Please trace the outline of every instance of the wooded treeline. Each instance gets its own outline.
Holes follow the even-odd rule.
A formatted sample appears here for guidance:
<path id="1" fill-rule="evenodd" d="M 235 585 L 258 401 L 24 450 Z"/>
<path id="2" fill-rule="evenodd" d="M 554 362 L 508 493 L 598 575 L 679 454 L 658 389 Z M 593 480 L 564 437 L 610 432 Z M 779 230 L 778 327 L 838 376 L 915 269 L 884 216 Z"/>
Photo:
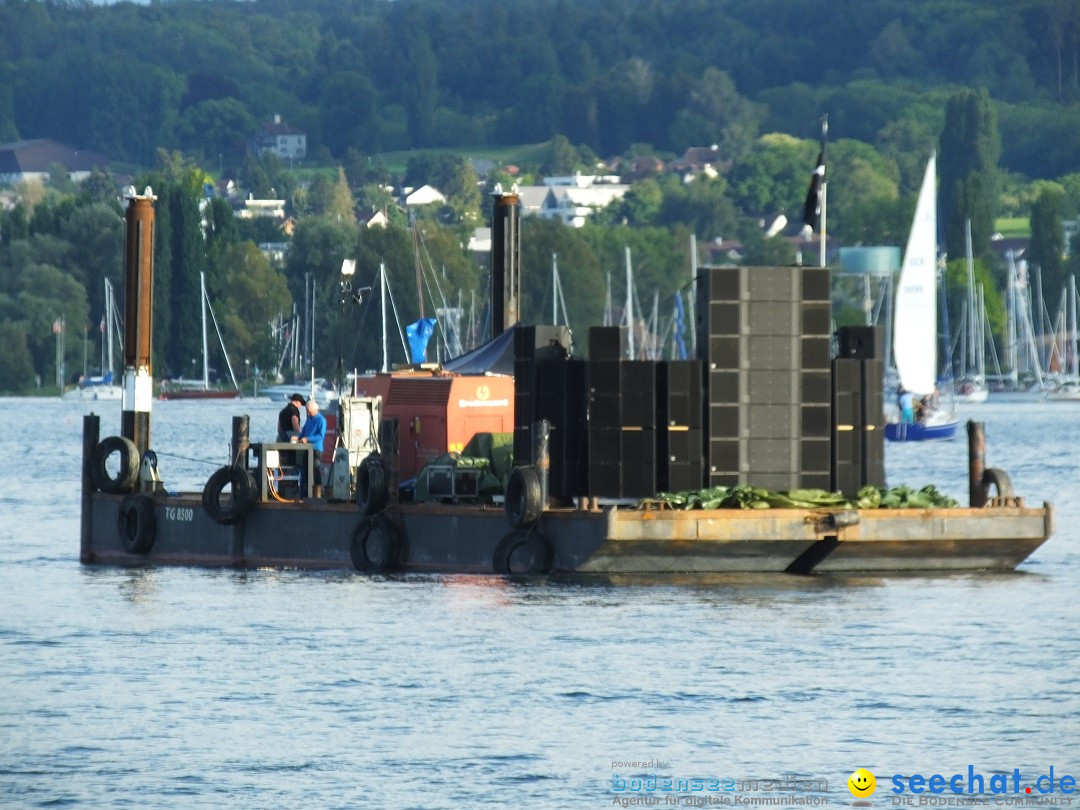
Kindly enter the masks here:
<path id="1" fill-rule="evenodd" d="M 341 160 L 349 146 L 370 153 L 426 147 L 538 143 L 560 134 L 606 158 L 639 143 L 679 154 L 689 145 L 717 143 L 733 158 L 743 154 L 760 132 L 777 131 L 814 138 L 819 117 L 827 111 L 836 134 L 883 148 L 904 133 L 940 132 L 944 99 L 957 87 L 985 88 L 994 102 L 1002 133 L 1002 168 L 1034 178 L 1058 178 L 1080 163 L 1080 4 L 1066 0 L 919 0 L 724 0 L 344 0 L 209 0 L 92 6 L 78 1 L 3 0 L 0 4 L 0 141 L 48 136 L 106 152 L 112 159 L 149 166 L 158 146 L 236 163 L 257 124 L 278 113 L 308 136 L 313 155 Z"/>
<path id="2" fill-rule="evenodd" d="M 557 253 L 572 326 L 600 322 L 610 275 L 619 301 L 625 248 L 631 247 L 639 290 L 668 296 L 689 281 L 689 239 L 738 238 L 746 265 L 794 262 L 792 243 L 763 237 L 761 216 L 781 211 L 798 220 L 824 112 L 829 114 L 829 227 L 844 244 L 903 244 L 927 154 L 938 150 L 943 232 L 953 285 L 961 282 L 963 221 L 971 219 L 979 276 L 995 323 L 1005 267 L 988 249 L 996 217 L 1031 217 L 1030 260 L 1039 264 L 1048 298 L 1080 267 L 1080 245 L 1065 260 L 1062 221 L 1080 212 L 1080 4 L 1055 0 L 885 2 L 645 0 L 529 0 L 507 5 L 484 0 L 161 1 L 148 6 L 0 0 L 0 141 L 47 136 L 101 151 L 157 193 L 155 361 L 157 376 L 190 374 L 200 347 L 197 274 L 204 269 L 231 355 L 267 371 L 280 363 L 282 338 L 269 324 L 301 305 L 315 282 L 315 367 L 332 377 L 338 363 L 370 369 L 381 355 L 370 296 L 359 306 L 341 305 L 337 273 L 343 258 L 357 259 L 359 285 L 371 285 L 380 262 L 386 265 L 404 322 L 419 316 L 415 256 L 425 252 L 424 309 L 460 304 L 482 320 L 488 268 L 463 249 L 472 226 L 486 220 L 476 172 L 460 155 L 415 153 L 403 175 L 392 178 L 378 159 L 381 151 L 546 143 L 518 181 L 592 167 L 597 156 L 681 155 L 687 147 L 716 144 L 729 162 L 720 176 L 664 174 L 636 183 L 625 197 L 578 230 L 531 219 L 523 222 L 523 315 L 536 323 L 550 319 L 552 255 Z M 81 371 L 79 333 L 86 327 L 95 369 L 103 279 L 120 282 L 123 220 L 112 175 L 98 171 L 77 190 L 60 171 L 45 185 L 20 187 L 18 205 L 0 219 L 0 390 L 24 390 L 55 373 L 51 324 L 60 313 L 68 320 L 68 383 Z M 238 221 L 222 198 L 205 199 L 204 187 L 221 169 L 257 194 L 284 198 L 298 225 L 282 268 L 271 264 L 255 244 L 282 239 L 271 221 Z M 245 153 L 246 139 L 276 112 L 309 136 L 309 163 L 341 168 L 334 179 Z M 434 182 L 450 199 L 437 211 L 410 211 L 425 235 L 418 241 L 382 184 Z M 386 230 L 358 228 L 354 213 L 386 206 L 392 221 Z M 837 309 L 841 321 L 862 315 Z"/>

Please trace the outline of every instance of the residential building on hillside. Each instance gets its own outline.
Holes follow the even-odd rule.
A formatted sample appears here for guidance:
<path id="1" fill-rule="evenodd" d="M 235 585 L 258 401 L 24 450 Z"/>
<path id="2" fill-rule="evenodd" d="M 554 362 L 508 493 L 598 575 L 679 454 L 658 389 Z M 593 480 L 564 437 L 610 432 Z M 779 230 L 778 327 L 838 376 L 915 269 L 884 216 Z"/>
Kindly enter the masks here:
<path id="1" fill-rule="evenodd" d="M 431 204 L 442 204 L 446 202 L 446 196 L 432 186 L 428 185 L 424 185 L 416 189 L 403 189 L 404 195 L 403 201 L 405 206 L 415 206 Z"/>
<path id="2" fill-rule="evenodd" d="M 546 186 L 541 185 L 539 186 L 521 186 L 517 188 L 522 216 L 537 215 L 539 214 L 550 189 Z"/>
<path id="3" fill-rule="evenodd" d="M 365 212 L 361 212 L 356 216 L 358 224 L 366 228 L 381 227 L 385 228 L 389 223 L 389 218 L 386 209 L 375 209 Z"/>
<path id="4" fill-rule="evenodd" d="M 79 149 L 50 139 L 36 139 L 19 141 L 0 145 L 0 184 L 14 185 L 27 180 L 36 179 L 46 183 L 49 179 L 51 167 L 55 164 L 63 165 L 71 179 L 78 182 L 88 177 L 94 168 L 106 168 L 109 159 L 102 153 L 91 150 Z"/>
<path id="5" fill-rule="evenodd" d="M 286 201 L 282 199 L 255 199 L 251 194 L 244 200 L 241 207 L 235 212 L 239 218 L 250 219 L 264 217 L 270 217 L 280 220 L 285 219 L 285 207 Z"/>
<path id="6" fill-rule="evenodd" d="M 591 187 L 557 186 L 550 187 L 538 214 L 542 218 L 559 220 L 572 227 L 582 227 L 591 214 L 606 207 L 626 194 L 631 186 L 620 184 L 600 184 Z"/>
<path id="7" fill-rule="evenodd" d="M 274 153 L 279 159 L 290 160 L 300 160 L 306 156 L 306 134 L 289 126 L 284 122 L 279 114 L 275 114 L 272 121 L 265 124 L 256 134 L 251 145 L 251 151 L 261 156 L 267 153 Z"/>

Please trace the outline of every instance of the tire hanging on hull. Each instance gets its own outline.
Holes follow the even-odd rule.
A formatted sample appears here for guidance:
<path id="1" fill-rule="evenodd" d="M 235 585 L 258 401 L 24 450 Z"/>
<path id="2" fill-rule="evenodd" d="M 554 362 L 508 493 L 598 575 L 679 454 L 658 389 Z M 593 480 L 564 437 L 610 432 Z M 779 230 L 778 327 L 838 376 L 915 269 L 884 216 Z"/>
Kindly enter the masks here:
<path id="1" fill-rule="evenodd" d="M 131 554 L 147 554 L 152 547 L 156 536 L 156 515 L 153 499 L 143 494 L 129 494 L 122 500 L 118 514 L 119 530 L 125 551 Z"/>
<path id="2" fill-rule="evenodd" d="M 97 489 L 109 494 L 129 493 L 137 481 L 140 467 L 140 454 L 135 444 L 127 437 L 111 436 L 102 440 L 94 447 L 91 458 L 90 475 L 92 482 Z M 119 470 L 114 474 L 110 473 L 107 466 L 109 459 L 115 454 L 119 454 Z"/>
<path id="3" fill-rule="evenodd" d="M 509 476 L 505 491 L 505 509 L 508 521 L 513 528 L 524 528 L 534 523 L 540 517 L 543 507 L 541 500 L 541 486 L 535 468 L 527 466 L 513 468 Z"/>
<path id="4" fill-rule="evenodd" d="M 387 478 L 381 457 L 377 452 L 365 457 L 357 469 L 356 502 L 362 515 L 371 516 L 383 510 L 387 501 Z"/>
<path id="5" fill-rule="evenodd" d="M 1010 476 L 1003 469 L 990 467 L 984 470 L 980 483 L 983 490 L 984 496 L 988 502 L 990 499 L 989 494 L 992 487 L 996 492 L 996 497 L 1003 498 L 1012 498 L 1014 494 Z"/>
<path id="6" fill-rule="evenodd" d="M 496 548 L 493 557 L 493 569 L 495 573 L 507 575 L 537 575 L 549 573 L 553 559 L 553 551 L 547 539 L 537 531 L 517 529 L 504 536 Z"/>
<path id="7" fill-rule="evenodd" d="M 233 524 L 239 522 L 253 506 L 256 496 L 256 484 L 248 471 L 237 467 L 228 466 L 220 468 L 212 474 L 205 484 L 202 496 L 202 507 L 214 521 L 220 524 Z M 231 499 L 227 502 L 223 500 L 225 486 L 231 486 Z"/>
<path id="8" fill-rule="evenodd" d="M 402 559 L 402 539 L 395 525 L 383 514 L 361 520 L 353 531 L 350 544 L 350 556 L 356 570 L 363 572 L 383 572 L 397 569 Z"/>

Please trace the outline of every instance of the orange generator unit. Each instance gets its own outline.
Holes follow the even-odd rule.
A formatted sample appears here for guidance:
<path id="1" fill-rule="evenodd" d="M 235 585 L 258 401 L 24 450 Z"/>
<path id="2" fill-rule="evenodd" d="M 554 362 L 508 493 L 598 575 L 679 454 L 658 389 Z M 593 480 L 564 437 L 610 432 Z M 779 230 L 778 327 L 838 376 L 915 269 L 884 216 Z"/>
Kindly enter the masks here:
<path id="1" fill-rule="evenodd" d="M 413 476 L 432 460 L 449 452 L 460 452 L 477 433 L 512 433 L 514 429 L 514 381 L 512 377 L 497 375 L 450 375 L 445 372 L 395 371 L 357 379 L 355 393 L 360 396 L 382 396 L 382 419 L 398 419 L 399 453 L 399 475 L 405 479 Z"/>

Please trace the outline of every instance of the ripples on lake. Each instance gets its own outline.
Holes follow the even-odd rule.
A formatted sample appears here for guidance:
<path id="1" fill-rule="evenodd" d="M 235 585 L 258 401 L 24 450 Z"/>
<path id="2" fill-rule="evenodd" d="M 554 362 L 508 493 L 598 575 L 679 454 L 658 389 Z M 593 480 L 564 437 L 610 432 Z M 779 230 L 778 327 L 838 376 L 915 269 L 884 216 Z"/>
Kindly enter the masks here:
<path id="1" fill-rule="evenodd" d="M 853 578 L 755 576 L 604 583 L 438 576 L 369 578 L 349 573 L 84 568 L 78 564 L 78 481 L 83 413 L 69 402 L 4 400 L 8 413 L 48 429 L 8 440 L 0 497 L 0 806 L 203 807 L 567 808 L 612 806 L 612 777 L 643 777 L 657 770 L 612 767 L 613 761 L 660 760 L 671 778 L 768 778 L 793 773 L 828 781 L 830 804 L 850 804 L 846 776 L 863 766 L 879 776 L 878 805 L 888 806 L 891 774 L 1013 771 L 1080 775 L 1080 676 L 1077 665 L 1080 510 L 1075 503 L 1080 404 L 984 405 L 968 414 L 987 423 L 989 464 L 1007 468 L 1020 495 L 1057 504 L 1058 533 L 1014 574 Z M 227 459 L 231 415 L 250 413 L 253 439 L 273 434 L 277 404 L 246 401 L 227 403 L 154 403 L 152 437 L 169 487 L 194 488 Z M 965 439 L 948 444 L 887 448 L 890 484 L 935 485 L 965 502 L 967 496 Z M 101 435 L 119 432 L 119 406 L 108 402 Z"/>

